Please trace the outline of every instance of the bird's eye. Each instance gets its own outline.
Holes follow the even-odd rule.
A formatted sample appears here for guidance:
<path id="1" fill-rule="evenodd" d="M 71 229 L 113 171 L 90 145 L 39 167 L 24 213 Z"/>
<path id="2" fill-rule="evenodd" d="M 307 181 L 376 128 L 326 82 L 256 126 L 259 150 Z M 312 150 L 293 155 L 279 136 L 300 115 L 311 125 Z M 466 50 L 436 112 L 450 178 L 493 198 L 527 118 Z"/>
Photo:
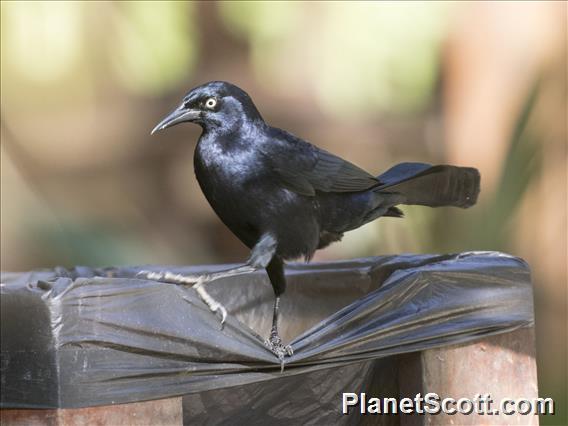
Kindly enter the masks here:
<path id="1" fill-rule="evenodd" d="M 205 103 L 205 106 L 209 109 L 213 109 L 217 104 L 217 100 L 214 98 L 208 98 Z"/>

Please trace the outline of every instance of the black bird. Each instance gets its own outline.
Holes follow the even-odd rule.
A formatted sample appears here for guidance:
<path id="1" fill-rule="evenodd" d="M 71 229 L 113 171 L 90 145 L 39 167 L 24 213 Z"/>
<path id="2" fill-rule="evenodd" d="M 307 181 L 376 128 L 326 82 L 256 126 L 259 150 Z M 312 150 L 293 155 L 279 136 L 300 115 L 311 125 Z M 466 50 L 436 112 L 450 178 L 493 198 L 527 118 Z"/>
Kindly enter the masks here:
<path id="1" fill-rule="evenodd" d="M 218 216 L 252 252 L 245 266 L 195 278 L 165 272 L 157 273 L 143 272 L 147 277 L 181 283 L 192 283 L 205 303 L 225 320 L 226 310 L 206 293 L 202 284 L 216 279 L 265 268 L 275 293 L 273 324 L 267 345 L 281 360 L 292 353 L 291 347 L 283 345 L 277 329 L 279 300 L 286 287 L 283 261 L 302 257 L 309 261 L 315 251 L 341 239 L 342 235 L 382 216 L 402 217 L 403 213 L 396 205 L 452 206 L 467 208 L 476 203 L 481 177 L 475 168 L 417 163 L 401 163 L 376 177 L 353 164 L 265 122 L 248 94 L 233 84 L 216 80 L 195 88 L 184 97 L 182 103 L 153 129 L 152 133 L 185 122 L 197 123 L 203 130 L 195 149 L 194 164 L 197 179 L 204 194 Z"/>

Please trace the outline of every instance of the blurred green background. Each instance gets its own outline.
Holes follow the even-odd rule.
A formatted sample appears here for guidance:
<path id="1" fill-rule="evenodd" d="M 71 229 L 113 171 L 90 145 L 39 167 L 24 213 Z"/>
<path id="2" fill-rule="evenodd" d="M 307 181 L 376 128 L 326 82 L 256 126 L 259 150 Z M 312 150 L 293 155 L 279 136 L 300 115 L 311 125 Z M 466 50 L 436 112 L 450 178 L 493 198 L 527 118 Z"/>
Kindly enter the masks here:
<path id="1" fill-rule="evenodd" d="M 406 220 L 385 218 L 346 235 L 344 242 L 317 253 L 316 260 L 408 252 L 447 252 L 471 250 L 502 250 L 527 259 L 532 268 L 536 302 L 540 394 L 555 398 L 560 414 L 541 418 L 542 424 L 567 424 L 566 413 L 566 241 L 567 237 L 566 38 L 566 2 L 410 2 L 406 3 L 324 2 L 1 2 L 1 104 L 2 112 L 1 177 L 1 270 L 25 270 L 56 265 L 181 264 L 236 262 L 246 259 L 247 251 L 215 216 L 200 191 L 193 176 L 192 153 L 200 130 L 194 126 L 179 126 L 150 138 L 149 132 L 191 87 L 216 79 L 231 81 L 248 91 L 269 123 L 288 130 L 377 174 L 400 161 L 444 162 L 478 167 L 483 175 L 480 205 L 468 210 L 405 208 Z"/>

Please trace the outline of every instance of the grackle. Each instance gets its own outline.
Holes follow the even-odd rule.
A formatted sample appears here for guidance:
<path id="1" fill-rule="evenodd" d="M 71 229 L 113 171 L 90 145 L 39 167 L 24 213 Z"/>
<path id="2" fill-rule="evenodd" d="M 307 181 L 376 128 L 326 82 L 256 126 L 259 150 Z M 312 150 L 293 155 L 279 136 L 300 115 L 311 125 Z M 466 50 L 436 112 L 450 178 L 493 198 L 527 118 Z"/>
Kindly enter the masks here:
<path id="1" fill-rule="evenodd" d="M 203 130 L 195 149 L 194 164 L 196 177 L 205 196 L 221 220 L 251 251 L 250 257 L 244 266 L 196 277 L 178 275 L 168 272 L 142 272 L 146 277 L 184 284 L 193 284 L 199 295 L 212 311 L 220 315 L 222 324 L 227 316 L 226 309 L 205 291 L 204 283 L 265 268 L 275 294 L 272 328 L 265 345 L 283 362 L 285 355 L 292 355 L 292 347 L 283 344 L 277 329 L 280 298 L 286 287 L 283 261 L 302 257 L 309 261 L 315 251 L 341 239 L 344 234 L 382 216 L 402 217 L 403 213 L 396 205 L 452 206 L 466 208 L 476 203 L 481 177 L 475 168 L 417 163 L 400 163 L 377 177 L 351 163 L 265 122 L 248 94 L 233 84 L 217 81 L 198 86 L 186 95 L 180 105 L 153 129 L 152 133 L 185 122 L 197 123 Z"/>

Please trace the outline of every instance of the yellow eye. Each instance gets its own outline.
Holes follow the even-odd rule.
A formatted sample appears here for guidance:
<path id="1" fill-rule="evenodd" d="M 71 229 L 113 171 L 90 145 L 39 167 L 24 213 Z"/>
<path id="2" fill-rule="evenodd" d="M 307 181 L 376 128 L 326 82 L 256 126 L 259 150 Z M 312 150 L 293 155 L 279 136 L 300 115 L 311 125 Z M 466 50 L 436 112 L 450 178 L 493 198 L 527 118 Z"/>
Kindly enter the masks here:
<path id="1" fill-rule="evenodd" d="M 210 98 L 206 100 L 205 105 L 208 109 L 213 109 L 217 104 L 217 100 L 214 98 Z"/>

